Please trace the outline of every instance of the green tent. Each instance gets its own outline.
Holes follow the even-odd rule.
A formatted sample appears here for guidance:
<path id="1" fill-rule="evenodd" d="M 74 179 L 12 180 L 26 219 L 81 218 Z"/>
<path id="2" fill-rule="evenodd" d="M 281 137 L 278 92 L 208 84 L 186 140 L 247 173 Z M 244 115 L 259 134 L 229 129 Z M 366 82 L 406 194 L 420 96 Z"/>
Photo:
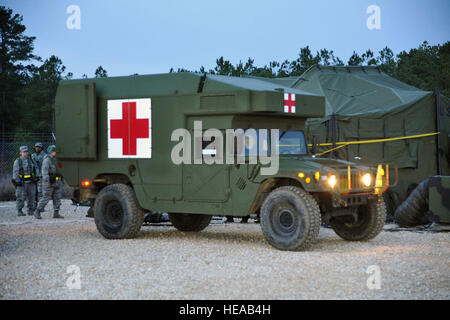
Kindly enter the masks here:
<path id="1" fill-rule="evenodd" d="M 326 156 L 353 161 L 359 158 L 366 163 L 387 163 L 398 168 L 398 182 L 387 195 L 388 204 L 391 211 L 406 198 L 409 190 L 428 177 L 439 174 L 450 175 L 450 150 L 449 146 L 450 132 L 450 106 L 449 99 L 438 92 L 423 91 L 399 81 L 385 74 L 377 67 L 338 67 L 317 65 L 312 67 L 299 77 L 272 79 L 268 80 L 285 86 L 326 96 L 326 114 L 324 118 L 308 120 L 306 133 L 310 144 L 313 140 L 319 143 L 332 143 L 401 137 L 439 132 L 441 134 L 412 139 L 404 139 L 395 141 L 348 145 L 326 154 Z M 332 146 L 318 147 L 318 152 L 333 148 Z M 394 170 L 390 170 L 390 177 L 394 176 Z"/>

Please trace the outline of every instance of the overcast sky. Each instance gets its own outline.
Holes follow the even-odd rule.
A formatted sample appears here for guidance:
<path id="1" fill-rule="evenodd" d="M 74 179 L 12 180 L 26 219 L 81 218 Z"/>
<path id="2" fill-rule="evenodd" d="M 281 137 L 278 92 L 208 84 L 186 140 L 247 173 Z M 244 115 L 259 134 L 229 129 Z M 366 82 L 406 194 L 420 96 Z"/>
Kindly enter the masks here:
<path id="1" fill-rule="evenodd" d="M 264 1 L 243 0 L 201 1 L 161 0 L 157 1 L 143 0 L 114 1 L 97 0 L 0 0 L 0 4 L 4 5 L 23 15 L 27 35 L 36 36 L 35 53 L 45 59 L 53 54 L 59 57 L 76 78 L 85 73 L 92 77 L 97 65 L 102 65 L 111 76 L 168 72 L 171 67 L 178 68 L 197 69 L 202 65 L 209 69 L 215 65 L 215 59 L 222 55 L 234 63 L 252 57 L 257 65 L 264 65 L 271 61 L 293 60 L 297 57 L 300 48 L 309 45 L 314 52 L 322 48 L 334 50 L 335 54 L 346 61 L 355 49 L 359 54 L 367 49 L 377 51 L 388 45 L 395 53 L 415 47 L 425 40 L 432 44 L 441 44 L 449 40 L 450 24 L 448 16 L 450 12 L 450 0 L 338 0 L 321 1 L 288 0 Z M 370 5 L 377 5 L 380 9 L 380 29 L 369 30 L 365 22 L 372 15 L 365 12 Z M 81 9 L 80 29 L 69 29 L 66 22 L 72 15 L 65 12 L 70 5 L 76 5 Z"/>

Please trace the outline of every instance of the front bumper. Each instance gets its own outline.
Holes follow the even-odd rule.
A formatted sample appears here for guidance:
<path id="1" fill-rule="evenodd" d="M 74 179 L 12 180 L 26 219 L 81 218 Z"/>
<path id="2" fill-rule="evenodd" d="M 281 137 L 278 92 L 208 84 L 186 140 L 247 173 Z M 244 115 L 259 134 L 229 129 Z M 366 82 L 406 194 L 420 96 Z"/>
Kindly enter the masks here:
<path id="1" fill-rule="evenodd" d="M 324 170 L 326 172 L 320 172 L 320 179 L 314 179 L 314 173 L 303 173 L 301 177 L 297 176 L 296 178 L 308 192 L 328 192 L 341 194 L 343 196 L 351 194 L 381 194 L 386 191 L 389 186 L 388 176 L 384 176 L 384 170 L 380 164 L 378 168 L 366 167 L 353 167 L 349 166 L 345 167 L 330 167 Z M 370 183 L 366 185 L 363 180 L 363 177 L 369 174 L 371 176 Z M 330 185 L 329 181 L 332 176 L 336 184 Z"/>

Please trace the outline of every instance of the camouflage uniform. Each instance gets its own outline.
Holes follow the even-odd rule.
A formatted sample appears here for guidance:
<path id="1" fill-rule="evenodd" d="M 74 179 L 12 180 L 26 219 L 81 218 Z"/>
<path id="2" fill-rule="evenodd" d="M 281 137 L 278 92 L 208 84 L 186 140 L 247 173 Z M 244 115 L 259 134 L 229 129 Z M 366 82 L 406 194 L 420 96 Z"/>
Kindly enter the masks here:
<path id="1" fill-rule="evenodd" d="M 13 167 L 13 178 L 16 188 L 16 208 L 19 216 L 24 216 L 22 210 L 25 204 L 25 201 L 27 201 L 28 214 L 32 215 L 35 208 L 36 187 L 39 177 L 39 173 L 34 162 L 29 156 L 25 158 L 21 156 L 15 160 Z M 28 148 L 25 146 L 20 147 L 20 151 L 28 151 Z"/>
<path id="2" fill-rule="evenodd" d="M 42 163 L 44 158 L 47 154 L 44 150 L 39 153 L 36 152 L 31 155 L 31 156 L 33 160 L 37 166 L 39 173 L 41 173 Z M 42 180 L 40 180 L 37 184 L 37 201 L 39 201 L 41 199 L 42 195 Z M 39 147 L 43 148 L 43 144 L 39 142 L 35 144 L 35 147 Z"/>
<path id="3" fill-rule="evenodd" d="M 57 171 L 56 158 L 52 157 L 51 154 L 55 147 L 53 146 L 49 146 L 48 153 L 45 157 L 42 164 L 41 175 L 42 182 L 43 188 L 43 196 L 39 201 L 34 215 L 37 219 L 41 219 L 40 212 L 42 212 L 49 201 L 52 200 L 53 202 L 54 213 L 53 218 L 63 218 L 59 213 L 61 203 L 62 193 L 62 188 L 61 177 Z"/>

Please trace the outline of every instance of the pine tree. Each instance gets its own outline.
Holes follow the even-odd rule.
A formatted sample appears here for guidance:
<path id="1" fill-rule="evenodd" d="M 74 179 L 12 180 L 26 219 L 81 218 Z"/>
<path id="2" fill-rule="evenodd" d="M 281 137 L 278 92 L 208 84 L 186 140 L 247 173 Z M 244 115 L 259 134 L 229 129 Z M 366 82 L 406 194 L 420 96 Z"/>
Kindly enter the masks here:
<path id="1" fill-rule="evenodd" d="M 24 35 L 26 28 L 22 23 L 23 17 L 18 14 L 14 14 L 12 10 L 0 5 L 0 36 L 1 40 L 0 47 L 0 99 L 2 126 L 4 131 L 11 131 L 19 125 L 18 116 L 19 118 L 17 98 L 22 88 L 24 88 L 29 78 L 35 67 L 31 64 L 23 64 L 29 62 L 35 60 L 40 61 L 39 57 L 33 54 L 33 43 L 36 38 Z"/>

